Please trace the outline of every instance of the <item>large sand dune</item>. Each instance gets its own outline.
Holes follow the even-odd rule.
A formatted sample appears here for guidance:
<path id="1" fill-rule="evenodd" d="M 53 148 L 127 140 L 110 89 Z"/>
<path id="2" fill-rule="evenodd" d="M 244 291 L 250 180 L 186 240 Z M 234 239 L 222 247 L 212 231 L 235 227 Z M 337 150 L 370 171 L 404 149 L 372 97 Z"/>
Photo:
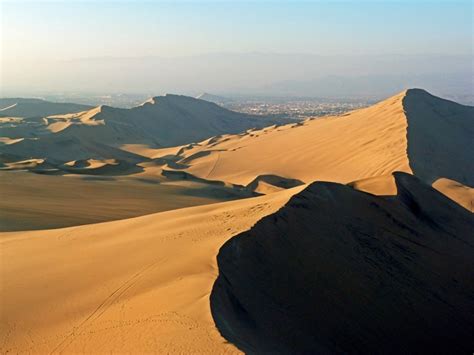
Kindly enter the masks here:
<path id="1" fill-rule="evenodd" d="M 437 98 L 422 90 L 410 89 L 368 108 L 354 111 L 342 116 L 322 118 L 279 127 L 271 127 L 238 135 L 229 135 L 205 141 L 182 153 L 187 166 L 184 170 L 201 177 L 246 185 L 259 175 L 269 174 L 311 182 L 317 180 L 347 183 L 352 181 L 389 174 L 395 171 L 414 173 L 430 184 L 439 178 L 449 178 L 470 186 L 474 186 L 474 146 L 471 141 L 474 136 L 474 108 Z"/>
<path id="2" fill-rule="evenodd" d="M 249 231 L 232 238 L 221 249 L 218 256 L 219 274 L 211 296 L 211 307 L 215 321 L 223 336 L 245 352 L 267 354 L 352 353 L 469 353 L 474 347 L 474 235 L 474 215 L 411 175 L 398 173 L 394 177 L 398 191 L 396 197 L 377 197 L 340 184 L 316 182 L 291 199 L 283 209 L 259 222 Z"/>

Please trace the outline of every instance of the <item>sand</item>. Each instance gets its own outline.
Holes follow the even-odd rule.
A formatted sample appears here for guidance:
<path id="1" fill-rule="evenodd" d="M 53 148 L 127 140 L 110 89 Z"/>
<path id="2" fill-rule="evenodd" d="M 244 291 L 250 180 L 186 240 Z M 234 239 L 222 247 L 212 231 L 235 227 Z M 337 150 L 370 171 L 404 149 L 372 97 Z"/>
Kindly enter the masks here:
<path id="1" fill-rule="evenodd" d="M 209 308 L 209 295 L 217 273 L 215 257 L 219 248 L 229 237 L 247 229 L 262 217 L 277 211 L 298 188 L 255 198 L 187 208 L 119 221 L 56 230 L 0 233 L 2 279 L 0 285 L 2 298 L 0 352 L 70 353 L 74 352 L 193 353 L 233 353 L 237 350 L 221 337 L 215 327 Z"/>
<path id="2" fill-rule="evenodd" d="M 72 103 L 62 103 L 52 102 L 40 99 L 10 98 L 0 98 L 0 115 L 8 116 L 27 117 L 35 117 L 39 116 L 43 117 L 58 114 L 63 114 L 82 111 L 92 108 L 91 106 Z"/>
<path id="3" fill-rule="evenodd" d="M 472 324 L 457 318 L 458 312 L 446 312 L 445 304 L 458 305 L 449 296 L 461 300 L 465 315 L 474 314 L 461 291 L 471 289 L 472 258 L 465 258 L 473 243 L 457 232 L 455 218 L 471 219 L 474 165 L 468 140 L 472 130 L 472 108 L 436 98 L 421 90 L 408 90 L 368 108 L 342 115 L 259 129 L 248 129 L 252 118 L 238 126 L 230 123 L 237 116 L 204 101 L 172 95 L 152 99 L 137 108 L 125 110 L 102 106 L 93 110 L 36 118 L 5 118 L 1 123 L 0 170 L 0 228 L 0 291 L 1 305 L 0 352 L 73 353 L 147 352 L 162 353 L 234 353 L 240 351 L 221 336 L 211 315 L 210 293 L 219 272 L 215 257 L 223 244 L 241 232 L 275 245 L 256 260 L 278 262 L 268 256 L 275 252 L 294 257 L 271 268 L 248 268 L 244 283 L 240 274 L 235 282 L 253 290 L 238 302 L 243 306 L 264 281 L 274 280 L 276 285 L 295 275 L 297 282 L 278 291 L 288 296 L 297 291 L 304 301 L 312 287 L 315 267 L 292 253 L 301 246 L 281 244 L 287 234 L 275 241 L 281 230 L 275 227 L 288 225 L 331 237 L 322 247 L 310 239 L 304 251 L 319 253 L 313 260 L 325 260 L 327 265 L 351 266 L 316 287 L 334 292 L 323 308 L 334 312 L 365 298 L 350 288 L 356 283 L 350 276 L 367 266 L 353 261 L 363 255 L 368 264 L 392 250 L 395 263 L 368 276 L 370 280 L 363 292 L 369 300 L 359 322 L 344 314 L 327 314 L 328 323 L 312 333 L 338 342 L 341 348 L 301 341 L 297 344 L 313 344 L 317 350 L 352 351 L 336 334 L 348 334 L 347 340 L 369 339 L 369 343 L 378 344 L 373 335 L 386 337 L 390 328 L 379 334 L 367 319 L 396 319 L 392 306 L 369 309 L 378 299 L 373 295 L 394 295 L 384 282 L 397 274 L 396 287 L 418 303 L 414 285 L 430 284 L 416 308 L 421 318 L 429 319 L 424 306 L 435 307 L 434 322 L 463 336 Z M 274 343 L 288 348 L 288 336 L 305 333 L 308 325 L 293 321 L 295 328 L 287 328 Z M 369 242 L 348 249 L 334 242 L 339 235 L 355 235 Z M 402 324 L 408 343 L 397 338 L 392 349 L 407 350 L 399 344 L 412 344 L 410 322 Z M 223 331 L 222 318 L 219 329 L 242 349 L 244 333 Z M 263 296 L 254 319 L 261 319 L 258 312 L 271 306 L 276 293 Z M 230 327 L 236 299 L 221 313 Z M 391 176 L 394 171 L 416 174 L 424 183 L 401 174 L 401 185 Z M 390 298 L 399 310 L 409 309 L 403 295 Z M 414 235 L 437 237 L 424 250 Z M 298 303 L 287 302 L 273 307 L 288 312 L 299 309 Z M 313 184 L 279 212 L 289 199 L 315 181 L 339 182 L 349 186 L 324 182 Z M 447 281 L 446 270 L 454 270 L 461 290 Z M 374 225 L 380 222 L 381 242 L 372 241 Z M 405 274 L 395 270 L 397 263 L 412 263 Z M 284 325 L 289 318 L 270 317 L 271 324 Z M 424 345 L 423 321 L 414 330 Z M 253 334 L 268 345 L 267 334 L 254 330 Z M 356 348 L 366 353 L 377 350 L 362 344 Z M 185 124 L 190 117 L 199 128 L 193 133 L 194 128 Z M 433 283 L 429 270 L 442 278 Z M 444 303 L 432 300 L 437 291 Z M 317 318 L 310 307 L 309 323 Z M 436 330 L 435 342 L 444 340 Z M 448 243 L 447 234 L 459 237 Z M 158 117 L 162 125 L 152 131 Z M 461 263 L 451 266 L 454 255 Z M 450 199 L 430 188 L 431 184 Z M 301 280 L 300 270 L 309 273 Z M 406 279 L 412 270 L 417 277 Z M 318 305 L 313 299 L 304 304 Z M 245 269 L 234 267 L 236 274 Z M 259 246 L 252 245 L 251 255 Z M 448 296 L 445 290 L 456 289 Z M 457 349 L 465 350 L 461 341 Z"/>
<path id="4" fill-rule="evenodd" d="M 245 134 L 228 136 L 210 142 L 204 142 L 193 149 L 188 150 L 183 154 L 187 159 L 188 171 L 195 175 L 209 179 L 221 180 L 244 185 L 248 184 L 258 176 L 270 174 L 286 178 L 298 179 L 305 182 L 310 182 L 315 180 L 348 182 L 374 176 L 389 174 L 393 171 L 402 171 L 411 172 L 406 154 L 407 144 L 406 135 L 407 125 L 401 102 L 404 92 L 369 108 L 353 112 L 341 117 L 331 117 L 306 121 L 302 123 L 251 131 Z"/>
<path id="5" fill-rule="evenodd" d="M 443 178 L 434 182 L 433 187 L 451 199 L 471 212 L 474 212 L 474 188 L 463 185 L 458 182 Z"/>
<path id="6" fill-rule="evenodd" d="M 251 192 L 191 181 L 175 181 L 145 173 L 131 176 L 80 175 L 67 175 L 69 176 L 35 174 L 23 171 L 0 172 L 0 231 L 26 230 L 56 228 L 115 220 L 192 206 L 201 205 L 249 197 Z"/>

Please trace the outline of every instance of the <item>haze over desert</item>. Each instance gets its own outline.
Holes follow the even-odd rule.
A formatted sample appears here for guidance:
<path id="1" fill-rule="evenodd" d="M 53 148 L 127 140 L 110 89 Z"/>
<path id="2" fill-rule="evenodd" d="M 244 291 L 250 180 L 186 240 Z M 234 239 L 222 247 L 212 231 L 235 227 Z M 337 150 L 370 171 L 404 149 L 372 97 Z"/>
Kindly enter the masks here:
<path id="1" fill-rule="evenodd" d="M 2 38 L 0 97 L 0 354 L 206 354 L 470 353 L 474 352 L 474 89 L 472 85 L 472 3 L 465 1 L 330 2 L 326 1 L 214 2 L 115 1 L 62 2 L 7 1 L 0 3 Z"/>

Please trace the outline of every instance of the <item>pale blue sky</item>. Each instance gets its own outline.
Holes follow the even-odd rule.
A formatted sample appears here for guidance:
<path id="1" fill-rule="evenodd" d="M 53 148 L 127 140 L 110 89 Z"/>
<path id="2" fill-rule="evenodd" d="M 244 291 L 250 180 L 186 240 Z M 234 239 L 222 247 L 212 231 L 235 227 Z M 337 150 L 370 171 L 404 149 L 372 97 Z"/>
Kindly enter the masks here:
<path id="1" fill-rule="evenodd" d="M 431 53 L 468 54 L 472 52 L 472 27 L 473 17 L 471 1 L 410 1 L 347 1 L 343 2 L 317 1 L 255 1 L 251 2 L 235 1 L 176 1 L 172 2 L 156 1 L 59 1 L 47 2 L 7 1 L 3 3 L 2 16 L 3 48 L 7 56 L 49 55 L 62 58 L 98 56 L 170 56 L 193 55 L 212 52 L 262 52 L 336 54 Z"/>
<path id="2" fill-rule="evenodd" d="M 378 55 L 457 55 L 473 56 L 473 14 L 472 1 L 437 1 L 415 0 L 383 1 L 229 1 L 123 1 L 42 1 L 0 0 L 1 12 L 1 68 L 4 83 L 20 86 L 29 82 L 48 86 L 47 74 L 57 74 L 55 70 L 64 61 L 88 58 L 119 58 L 204 56 L 210 53 L 242 54 L 249 53 L 278 54 L 314 54 L 326 56 L 373 56 L 373 65 L 377 66 Z M 94 75 L 103 73 L 95 69 Z M 231 65 L 239 64 L 236 58 Z"/>

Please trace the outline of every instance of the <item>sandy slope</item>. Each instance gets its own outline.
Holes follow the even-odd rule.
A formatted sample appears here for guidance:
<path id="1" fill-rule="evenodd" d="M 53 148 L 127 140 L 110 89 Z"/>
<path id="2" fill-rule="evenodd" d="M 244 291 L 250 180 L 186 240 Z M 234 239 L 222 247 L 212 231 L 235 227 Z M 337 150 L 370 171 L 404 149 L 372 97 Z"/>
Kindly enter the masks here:
<path id="1" fill-rule="evenodd" d="M 263 354 L 364 353 L 400 354 L 405 353 L 469 353 L 474 347 L 474 237 L 474 215 L 461 207 L 412 175 L 396 173 L 397 196 L 391 197 L 377 197 L 337 183 L 316 182 L 294 197 L 278 212 L 259 221 L 252 229 L 232 238 L 220 249 L 218 257 L 219 275 L 211 295 L 211 309 L 218 328 L 225 337 L 246 352 Z"/>
<path id="2" fill-rule="evenodd" d="M 173 155 L 171 156 L 178 154 L 182 146 L 173 147 L 167 148 L 153 148 L 145 144 L 125 144 L 119 147 L 125 151 L 146 157 L 152 159 L 159 158 L 164 156 Z"/>
<path id="3" fill-rule="evenodd" d="M 130 176 L 104 176 L 104 171 L 100 169 L 107 169 L 107 165 L 100 167 L 101 162 L 91 162 L 97 165 L 102 175 L 72 175 L 66 176 L 34 174 L 22 171 L 0 172 L 0 231 L 26 230 L 55 228 L 115 220 L 186 207 L 213 203 L 248 197 L 250 192 L 233 189 L 228 187 L 190 181 L 176 181 L 146 173 Z"/>
<path id="4" fill-rule="evenodd" d="M 31 117 L 36 116 L 41 116 L 41 117 L 58 114 L 62 114 L 82 111 L 87 110 L 92 108 L 92 106 L 72 103 L 62 103 L 52 102 L 40 99 L 14 98 L 0 98 L 0 115 L 5 116 Z"/>
<path id="5" fill-rule="evenodd" d="M 295 124 L 279 127 L 272 127 L 243 135 L 222 137 L 222 139 L 205 143 L 185 152 L 189 166 L 186 170 L 193 174 L 211 179 L 228 181 L 245 185 L 251 182 L 257 175 L 270 174 L 310 182 L 316 180 L 348 182 L 374 176 L 387 174 L 396 170 L 410 172 L 406 151 L 407 147 L 406 134 L 407 125 L 401 101 L 406 94 L 402 93 L 376 105 L 341 116 L 306 121 L 302 124 Z"/>
<path id="6" fill-rule="evenodd" d="M 452 180 L 442 178 L 434 182 L 433 187 L 454 201 L 468 210 L 474 213 L 474 188 L 469 187 Z"/>
<path id="7" fill-rule="evenodd" d="M 317 180 L 347 183 L 352 181 L 389 174 L 395 171 L 414 172 L 430 184 L 439 177 L 447 177 L 468 185 L 474 185 L 474 149 L 474 145 L 469 141 L 474 135 L 474 108 L 437 98 L 422 90 L 411 89 L 367 108 L 354 111 L 342 116 L 310 120 L 303 123 L 252 131 L 241 135 L 229 135 L 205 141 L 182 154 L 187 166 L 185 170 L 195 175 L 209 179 L 222 180 L 245 185 L 259 175 L 270 174 L 309 182 Z"/>
<path id="8" fill-rule="evenodd" d="M 297 188 L 262 197 L 183 209 L 114 222 L 47 231 L 1 233 L 1 306 L 0 353 L 25 351 L 42 353 L 101 352 L 208 353 L 236 352 L 235 348 L 221 338 L 210 315 L 209 294 L 217 273 L 215 257 L 219 248 L 230 236 L 247 229 L 262 217 L 274 212 L 301 188 Z"/>
<path id="9" fill-rule="evenodd" d="M 370 193 L 375 195 L 386 196 L 392 196 L 397 194 L 397 190 L 394 178 L 392 174 L 388 175 L 384 175 L 355 181 L 347 184 L 357 190 Z"/>

